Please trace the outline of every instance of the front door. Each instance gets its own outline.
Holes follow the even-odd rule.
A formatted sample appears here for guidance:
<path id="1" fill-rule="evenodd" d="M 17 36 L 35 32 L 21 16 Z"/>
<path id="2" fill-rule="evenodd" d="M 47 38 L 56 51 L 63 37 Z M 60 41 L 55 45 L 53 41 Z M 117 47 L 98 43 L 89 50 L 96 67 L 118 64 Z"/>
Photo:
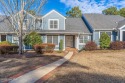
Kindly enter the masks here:
<path id="1" fill-rule="evenodd" d="M 73 38 L 75 37 L 71 36 L 66 36 L 66 47 L 74 47 L 73 42 L 74 44 Z"/>
<path id="2" fill-rule="evenodd" d="M 123 31 L 123 41 L 125 41 L 125 31 Z"/>

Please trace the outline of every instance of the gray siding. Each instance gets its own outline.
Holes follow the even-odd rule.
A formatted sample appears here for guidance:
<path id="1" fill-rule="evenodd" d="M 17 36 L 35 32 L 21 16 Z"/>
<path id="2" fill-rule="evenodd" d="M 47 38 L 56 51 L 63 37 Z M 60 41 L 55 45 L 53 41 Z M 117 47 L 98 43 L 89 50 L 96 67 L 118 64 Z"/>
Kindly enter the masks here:
<path id="1" fill-rule="evenodd" d="M 49 21 L 49 19 L 59 19 L 59 30 L 64 30 L 65 25 L 64 21 L 65 23 L 65 19 L 55 12 L 53 12 L 44 18 L 43 19 L 43 30 L 49 30 L 49 25 L 48 27 Z"/>

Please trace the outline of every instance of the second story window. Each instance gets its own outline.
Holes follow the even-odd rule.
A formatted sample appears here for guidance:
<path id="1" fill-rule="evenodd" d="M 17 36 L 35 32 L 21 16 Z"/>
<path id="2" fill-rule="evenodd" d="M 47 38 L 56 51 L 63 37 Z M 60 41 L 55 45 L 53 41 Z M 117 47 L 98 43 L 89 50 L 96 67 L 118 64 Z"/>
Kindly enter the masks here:
<path id="1" fill-rule="evenodd" d="M 49 19 L 49 29 L 54 30 L 58 30 L 59 28 L 59 20 L 57 19 Z"/>

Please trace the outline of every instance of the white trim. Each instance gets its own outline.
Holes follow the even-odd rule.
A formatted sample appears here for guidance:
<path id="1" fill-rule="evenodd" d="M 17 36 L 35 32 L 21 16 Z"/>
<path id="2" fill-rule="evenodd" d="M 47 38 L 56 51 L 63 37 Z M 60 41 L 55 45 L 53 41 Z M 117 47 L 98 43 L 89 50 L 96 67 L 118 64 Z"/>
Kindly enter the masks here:
<path id="1" fill-rule="evenodd" d="M 55 46 L 59 47 L 59 38 L 60 40 L 59 35 L 57 35 L 58 39 L 58 45 Z M 55 34 L 55 36 L 56 36 L 56 35 Z"/>
<path id="2" fill-rule="evenodd" d="M 111 32 L 111 41 L 113 41 L 112 37 L 113 39 L 112 35 L 113 37 L 112 32 L 113 31 L 99 31 L 99 38 L 99 40 L 101 35 L 100 34 L 102 32 Z"/>
<path id="3" fill-rule="evenodd" d="M 42 19 L 42 31 L 43 29 L 43 17 Z"/>
<path id="4" fill-rule="evenodd" d="M 85 41 L 85 36 L 87 36 L 88 40 L 90 40 L 89 36 L 90 37 L 89 35 L 82 35 L 83 39 L 84 42 L 82 43 L 79 42 L 80 45 L 85 45 L 86 44 Z M 78 38 L 80 39 L 80 37 Z M 80 36 L 80 35 L 79 34 L 79 36 Z M 79 41 L 80 41 L 81 40 L 79 40 Z"/>
<path id="5" fill-rule="evenodd" d="M 59 30 L 59 19 L 49 19 L 48 22 L 48 29 L 51 30 Z M 57 29 L 53 28 L 54 29 L 50 28 L 50 21 L 57 21 L 58 27 L 57 25 Z"/>
<path id="6" fill-rule="evenodd" d="M 79 41 L 77 40 L 79 40 L 78 36 L 80 35 L 75 35 L 75 48 L 78 49 L 79 49 Z"/>
<path id="7" fill-rule="evenodd" d="M 66 45 L 65 41 L 66 43 L 65 38 L 66 35 L 64 35 L 64 41 L 63 39 L 64 45 L 64 49 L 63 49 L 64 51 L 66 47 L 65 43 Z"/>
<path id="8" fill-rule="evenodd" d="M 62 33 L 66 33 L 71 35 L 74 34 L 80 34 L 77 32 L 37 32 L 39 33 L 43 33 L 41 34 L 46 33 L 56 34 L 54 33 L 58 34 L 57 33 L 59 34 Z M 81 34 L 88 35 L 92 35 L 92 33 L 79 33 Z"/>
<path id="9" fill-rule="evenodd" d="M 102 30 L 103 31 L 107 31 L 111 30 L 111 31 L 115 29 L 94 29 L 94 31 L 98 31 Z"/>
<path id="10" fill-rule="evenodd" d="M 124 25 L 118 29 L 122 30 L 120 29 L 125 28 L 125 25 Z"/>
<path id="11" fill-rule="evenodd" d="M 123 31 L 125 31 L 125 30 L 120 30 L 120 41 L 123 41 Z"/>
<path id="12" fill-rule="evenodd" d="M 46 39 L 45 41 L 47 44 L 47 35 L 45 35 Z"/>
<path id="13" fill-rule="evenodd" d="M 54 10 L 51 11 L 42 17 L 43 18 L 44 18 L 54 12 L 58 14 L 65 19 L 67 19 L 65 17 L 56 11 Z"/>
<path id="14" fill-rule="evenodd" d="M 120 39 L 118 40 L 123 41 L 123 31 L 125 31 L 125 30 L 121 30 L 124 28 L 125 28 L 125 25 L 123 25 L 123 26 L 119 28 L 120 32 L 120 37 L 119 35 Z"/>

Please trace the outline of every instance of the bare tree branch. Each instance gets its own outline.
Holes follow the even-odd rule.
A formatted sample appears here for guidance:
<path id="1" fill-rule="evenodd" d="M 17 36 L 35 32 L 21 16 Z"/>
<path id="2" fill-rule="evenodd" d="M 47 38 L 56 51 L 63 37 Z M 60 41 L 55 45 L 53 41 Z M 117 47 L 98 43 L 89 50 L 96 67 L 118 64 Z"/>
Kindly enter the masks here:
<path id="1" fill-rule="evenodd" d="M 25 19 L 26 17 L 27 19 L 27 11 L 29 10 L 33 10 L 37 13 L 36 14 L 40 13 L 41 10 L 47 1 L 48 0 L 0 0 L 0 5 L 2 8 L 2 10 L 4 14 L 10 23 L 11 25 L 10 29 L 11 27 L 13 30 L 19 38 L 19 47 L 21 52 L 22 50 L 22 45 L 21 47 L 22 43 L 22 39 L 24 35 L 25 36 L 26 33 L 31 30 L 29 27 L 32 23 L 29 23 L 34 21 L 25 21 L 28 23 L 24 23 Z M 25 24 L 26 29 L 24 32 L 23 30 Z M 32 26 L 32 28 L 34 27 L 36 26 Z M 33 18 L 34 20 L 36 19 L 34 18 Z"/>

